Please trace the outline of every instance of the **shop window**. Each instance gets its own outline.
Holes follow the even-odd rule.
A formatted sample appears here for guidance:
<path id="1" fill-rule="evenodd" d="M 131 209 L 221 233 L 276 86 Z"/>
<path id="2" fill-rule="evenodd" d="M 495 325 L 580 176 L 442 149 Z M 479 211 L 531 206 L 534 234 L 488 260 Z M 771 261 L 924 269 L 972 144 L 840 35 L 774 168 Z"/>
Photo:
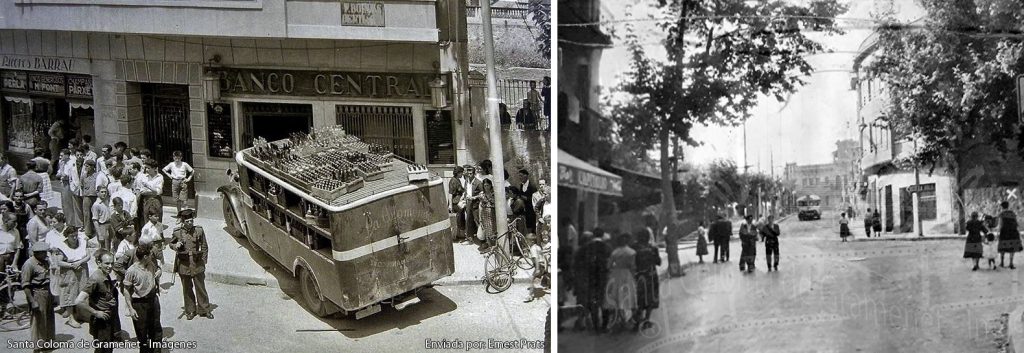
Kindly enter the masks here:
<path id="1" fill-rule="evenodd" d="M 919 192 L 919 209 L 921 220 L 933 220 L 937 219 L 936 200 L 936 193 L 934 189 L 934 184 L 925 184 L 921 186 L 932 185 L 933 190 L 923 191 Z"/>
<path id="2" fill-rule="evenodd" d="M 409 161 L 415 161 L 415 139 L 413 131 L 413 112 L 411 107 L 387 106 L 337 105 L 336 110 L 336 123 L 344 127 L 346 131 L 367 143 L 379 144 L 391 149 L 395 155 Z"/>
<path id="3" fill-rule="evenodd" d="M 13 151 L 27 153 L 31 152 L 34 146 L 34 142 L 32 127 L 32 107 L 31 102 L 27 99 L 12 98 L 8 97 L 5 101 L 5 112 L 7 116 L 4 120 L 4 127 L 7 137 L 7 147 Z"/>
<path id="4" fill-rule="evenodd" d="M 231 108 L 231 104 L 219 104 L 207 105 L 208 138 L 209 144 L 209 156 L 216 157 L 231 158 L 233 155 L 233 130 Z"/>
<path id="5" fill-rule="evenodd" d="M 427 149 L 427 164 L 455 164 L 454 132 L 451 115 L 451 111 L 427 111 L 425 128 L 426 132 Z"/>

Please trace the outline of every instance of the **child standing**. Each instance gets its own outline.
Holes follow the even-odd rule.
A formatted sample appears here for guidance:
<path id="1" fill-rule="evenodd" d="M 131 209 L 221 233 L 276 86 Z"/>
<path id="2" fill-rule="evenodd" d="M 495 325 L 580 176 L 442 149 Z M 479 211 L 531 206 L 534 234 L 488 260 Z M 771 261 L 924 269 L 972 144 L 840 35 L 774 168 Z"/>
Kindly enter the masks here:
<path id="1" fill-rule="evenodd" d="M 171 179 L 172 195 L 175 201 L 178 214 L 184 206 L 188 198 L 188 184 L 194 176 L 194 170 L 189 164 L 183 161 L 183 153 L 180 151 L 173 151 L 173 161 L 163 168 L 161 171 Z"/>
<path id="2" fill-rule="evenodd" d="M 990 232 L 985 236 L 984 247 L 984 256 L 987 260 L 989 265 L 992 270 L 996 270 L 995 261 L 996 256 L 998 252 L 997 245 L 994 234 Z"/>
<path id="3" fill-rule="evenodd" d="M 708 254 L 707 245 L 707 238 L 706 240 L 707 229 L 705 226 L 705 221 L 700 221 L 697 231 L 697 240 L 696 253 L 699 258 L 699 263 L 704 263 L 703 256 Z"/>

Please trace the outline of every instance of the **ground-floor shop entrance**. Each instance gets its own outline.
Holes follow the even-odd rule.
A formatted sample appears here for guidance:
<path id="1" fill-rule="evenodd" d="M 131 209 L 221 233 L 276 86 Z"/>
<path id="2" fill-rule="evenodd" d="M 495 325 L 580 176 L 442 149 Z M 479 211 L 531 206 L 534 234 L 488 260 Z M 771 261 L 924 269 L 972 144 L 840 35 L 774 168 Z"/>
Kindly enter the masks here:
<path id="1" fill-rule="evenodd" d="M 173 160 L 173 152 L 182 151 L 183 160 L 193 166 L 191 125 L 189 115 L 189 107 L 188 86 L 182 85 L 150 84 L 140 84 L 144 119 L 144 131 L 146 148 L 152 152 L 152 158 L 156 160 L 160 169 Z M 163 196 L 171 196 L 171 181 L 165 177 Z M 191 187 L 190 198 L 194 198 L 195 189 Z"/>

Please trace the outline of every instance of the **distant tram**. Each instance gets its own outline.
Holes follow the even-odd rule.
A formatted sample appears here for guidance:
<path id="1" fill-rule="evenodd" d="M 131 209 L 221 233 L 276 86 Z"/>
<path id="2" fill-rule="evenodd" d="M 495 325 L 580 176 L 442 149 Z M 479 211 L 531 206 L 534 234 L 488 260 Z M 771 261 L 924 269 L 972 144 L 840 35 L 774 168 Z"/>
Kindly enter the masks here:
<path id="1" fill-rule="evenodd" d="M 797 199 L 798 217 L 800 221 L 809 220 L 821 220 L 821 215 L 820 209 L 821 207 L 821 198 L 816 195 L 807 195 Z"/>

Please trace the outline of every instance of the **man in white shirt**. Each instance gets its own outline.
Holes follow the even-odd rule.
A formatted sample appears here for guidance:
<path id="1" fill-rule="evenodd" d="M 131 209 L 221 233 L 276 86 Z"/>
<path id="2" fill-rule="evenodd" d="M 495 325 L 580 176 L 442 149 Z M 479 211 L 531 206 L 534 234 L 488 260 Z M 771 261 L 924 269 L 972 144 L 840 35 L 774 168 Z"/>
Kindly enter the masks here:
<path id="1" fill-rule="evenodd" d="M 122 175 L 118 185 L 123 185 L 115 190 L 111 195 L 112 198 L 119 198 L 122 200 L 124 209 L 132 219 L 136 219 L 138 211 L 137 197 L 131 188 L 134 178 L 129 175 Z"/>
<path id="2" fill-rule="evenodd" d="M 476 170 L 474 166 L 468 164 L 464 166 L 464 176 L 463 185 L 466 191 L 465 193 L 467 200 L 464 214 L 466 218 L 465 237 L 470 240 L 476 236 L 477 229 L 476 216 L 478 213 L 478 201 L 472 199 L 476 192 L 474 183 L 475 181 Z"/>
<path id="3" fill-rule="evenodd" d="M 153 252 L 157 260 L 161 265 L 164 261 L 163 256 L 164 242 L 165 238 L 162 232 L 167 228 L 159 221 L 159 216 L 162 215 L 162 209 L 149 209 L 147 212 L 147 217 L 148 221 L 142 228 L 140 235 L 139 244 L 151 244 L 153 247 Z"/>
<path id="4" fill-rule="evenodd" d="M 158 220 L 162 222 L 162 208 L 163 208 L 161 196 L 163 191 L 164 179 L 157 171 L 156 160 L 149 159 L 146 163 L 145 172 L 139 176 L 136 182 L 136 186 L 139 197 L 138 202 L 141 206 L 141 214 L 146 214 L 149 210 L 154 209 L 158 210 L 157 214 Z"/>
<path id="5" fill-rule="evenodd" d="M 8 159 L 6 154 L 0 154 L 0 194 L 9 197 L 12 195 L 13 186 L 6 181 L 17 178 L 17 174 L 13 167 L 8 163 Z"/>
<path id="6" fill-rule="evenodd" d="M 110 196 L 109 192 L 105 187 L 98 189 L 98 198 L 91 207 L 92 221 L 94 225 L 97 239 L 101 249 L 109 250 L 111 248 L 110 239 L 111 239 L 110 232 L 108 228 L 111 214 L 110 201 Z"/>
<path id="7" fill-rule="evenodd" d="M 187 186 L 194 175 L 194 170 L 189 164 L 183 161 L 183 153 L 180 151 L 173 151 L 173 157 L 174 161 L 165 166 L 161 171 L 171 179 L 172 192 L 172 196 L 176 201 L 177 212 L 180 213 L 187 200 L 188 194 L 188 190 Z"/>

